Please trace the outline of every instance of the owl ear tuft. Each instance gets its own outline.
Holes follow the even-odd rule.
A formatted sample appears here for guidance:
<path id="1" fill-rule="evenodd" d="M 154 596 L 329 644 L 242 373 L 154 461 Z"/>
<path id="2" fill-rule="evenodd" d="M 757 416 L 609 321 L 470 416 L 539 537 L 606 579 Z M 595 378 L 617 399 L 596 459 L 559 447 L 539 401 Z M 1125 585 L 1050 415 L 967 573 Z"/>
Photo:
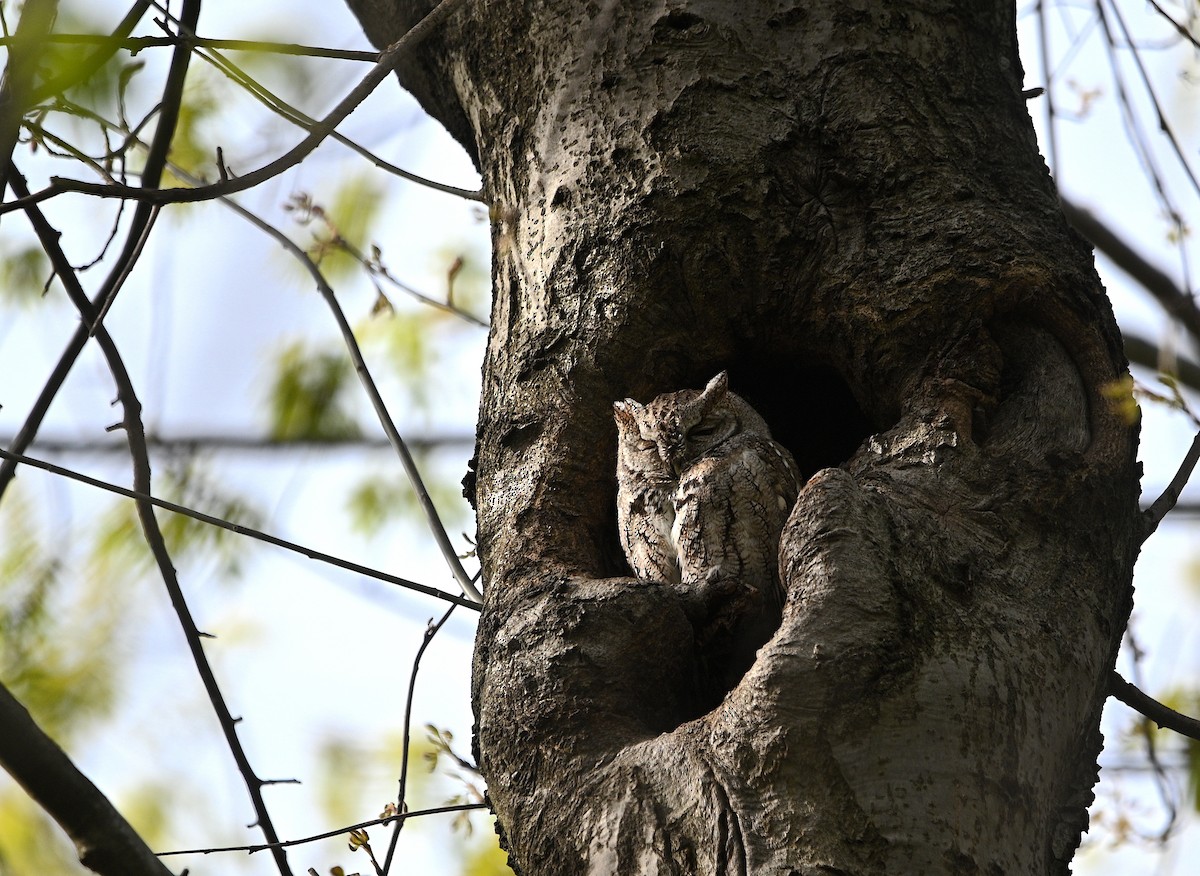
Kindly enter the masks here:
<path id="1" fill-rule="evenodd" d="M 642 405 L 634 400 L 628 399 L 613 402 L 614 416 L 618 423 L 631 423 L 634 419 L 634 411 L 641 409 Z"/>
<path id="2" fill-rule="evenodd" d="M 723 370 L 710 380 L 702 393 L 707 396 L 711 393 L 721 393 L 727 391 L 728 387 L 728 378 L 727 371 Z"/>
<path id="3" fill-rule="evenodd" d="M 708 382 L 700 396 L 704 406 L 705 410 L 709 410 L 718 401 L 725 396 L 728 390 L 728 377 L 726 371 L 722 371 Z"/>

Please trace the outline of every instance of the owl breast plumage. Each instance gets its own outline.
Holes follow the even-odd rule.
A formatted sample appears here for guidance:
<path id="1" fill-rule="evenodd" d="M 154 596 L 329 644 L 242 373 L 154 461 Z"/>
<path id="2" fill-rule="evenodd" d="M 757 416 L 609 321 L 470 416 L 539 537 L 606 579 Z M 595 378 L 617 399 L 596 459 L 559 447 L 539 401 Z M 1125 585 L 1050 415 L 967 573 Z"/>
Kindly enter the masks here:
<path id="1" fill-rule="evenodd" d="M 618 428 L 618 523 L 621 542 L 630 567 L 639 579 L 679 587 L 692 594 L 721 593 L 723 602 L 754 604 L 777 611 L 783 600 L 777 558 L 781 531 L 800 489 L 798 471 L 789 452 L 771 438 L 766 422 L 749 404 L 728 389 L 727 375 L 722 371 L 702 391 L 686 390 L 660 395 L 645 406 L 628 398 L 613 405 Z"/>

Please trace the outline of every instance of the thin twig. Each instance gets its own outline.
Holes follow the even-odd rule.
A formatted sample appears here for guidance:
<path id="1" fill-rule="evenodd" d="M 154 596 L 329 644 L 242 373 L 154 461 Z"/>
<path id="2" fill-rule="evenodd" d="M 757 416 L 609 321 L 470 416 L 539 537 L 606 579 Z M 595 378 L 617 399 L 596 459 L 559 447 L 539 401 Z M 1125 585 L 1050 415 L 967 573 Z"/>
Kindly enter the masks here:
<path id="1" fill-rule="evenodd" d="M 194 36 L 188 41 L 196 48 L 207 48 L 258 53 L 269 53 L 374 63 L 380 59 L 379 51 L 342 49 L 270 41 L 210 38 Z M 177 35 L 129 37 L 127 32 L 121 34 L 122 26 L 113 35 L 95 34 L 49 34 L 45 41 L 51 43 L 83 45 L 96 44 L 106 47 L 112 45 L 114 49 L 127 51 L 135 55 L 146 49 L 174 46 L 180 43 L 181 37 Z M 16 39 L 0 37 L 0 46 L 7 46 L 15 43 Z M 135 8 L 144 9 L 150 5 L 150 0 L 138 0 Z M 42 85 L 35 94 L 40 93 Z"/>
<path id="2" fill-rule="evenodd" d="M 314 126 L 309 135 L 285 154 L 254 171 L 238 177 L 194 188 L 153 189 L 107 184 L 97 184 L 59 177 L 52 177 L 50 184 L 40 192 L 0 205 L 0 214 L 68 192 L 78 192 L 104 198 L 123 198 L 160 204 L 204 201 L 252 188 L 296 165 L 317 147 L 381 83 L 395 70 L 408 52 L 466 0 L 442 0 L 437 6 L 403 36 L 380 55 L 380 60 L 354 89 Z"/>
<path id="3" fill-rule="evenodd" d="M 412 707 L 417 676 L 423 655 L 433 639 L 446 623 L 455 609 L 452 605 L 436 623 L 431 620 L 424 633 L 422 641 L 414 657 L 406 697 L 403 724 L 402 758 L 396 808 L 398 812 L 406 812 L 406 799 L 411 729 Z M 400 819 L 394 823 L 381 873 L 385 876 L 390 870 L 399 835 L 405 822 Z"/>
<path id="4" fill-rule="evenodd" d="M 1114 670 L 1110 677 L 1110 692 L 1116 698 L 1161 727 L 1166 728 L 1192 739 L 1200 740 L 1200 720 L 1184 715 L 1154 699 L 1126 680 Z"/>
<path id="5" fill-rule="evenodd" d="M 1159 840 L 1166 840 L 1176 825 L 1178 813 L 1178 788 L 1161 761 L 1155 736 L 1148 722 L 1140 720 L 1138 728 L 1145 742 L 1147 759 L 1161 800 L 1167 811 L 1167 819 L 1158 834 Z M 1131 629 L 1127 630 L 1125 636 L 1132 657 L 1131 664 L 1132 688 L 1139 689 L 1145 686 L 1142 670 L 1144 654 Z"/>
<path id="6" fill-rule="evenodd" d="M 487 328 L 489 324 L 473 314 L 456 306 L 452 302 L 438 300 L 404 283 L 393 276 L 378 258 L 371 259 L 339 235 L 326 216 L 324 220 L 336 237 L 336 245 L 345 251 L 361 265 L 379 289 L 376 278 L 380 277 L 390 285 L 417 301 L 430 307 L 455 316 L 478 327 Z M 101 177 L 112 182 L 114 178 L 97 159 L 87 155 L 59 136 L 37 125 L 30 125 L 31 130 L 47 148 L 58 147 L 74 159 L 90 167 Z M 135 134 L 94 113 L 79 107 L 79 113 L 86 116 L 104 129 L 119 133 L 127 139 L 123 149 L 133 145 L 146 146 Z M 173 175 L 190 185 L 196 186 L 205 184 L 204 180 L 189 173 L 181 167 L 168 163 Z M 230 198 L 221 197 L 216 200 L 237 211 L 241 210 L 240 206 Z M 260 218 L 255 224 L 264 229 L 275 229 Z M 255 222 L 249 217 L 254 215 L 247 212 L 241 215 L 249 221 Z M 434 183 L 434 188 L 441 185 Z"/>
<path id="7" fill-rule="evenodd" d="M 184 88 L 192 51 L 185 41 L 178 44 L 173 51 L 159 106 L 157 123 L 148 150 L 140 181 L 142 190 L 158 190 L 182 108 Z M 156 213 L 152 203 L 139 202 L 135 208 L 124 246 L 114 266 L 97 296 L 97 314 L 89 332 L 94 336 L 137 260 L 150 232 Z M 201 0 L 184 0 L 180 26 L 194 29 L 200 13 Z"/>
<path id="8" fill-rule="evenodd" d="M 452 314 L 480 328 L 489 328 L 489 323 L 458 307 L 450 301 L 441 301 L 423 293 L 397 279 L 384 267 L 379 259 L 369 259 L 363 252 L 335 231 L 336 236 L 335 245 L 347 253 L 365 269 L 374 281 L 374 277 L 380 277 L 390 285 L 423 304 L 444 312 Z"/>
<path id="9" fill-rule="evenodd" d="M 57 13 L 57 0 L 30 0 L 23 6 L 8 57 L 8 62 L 0 88 L 0 197 L 7 183 L 10 160 L 18 142 L 22 117 L 31 103 L 32 86 L 44 45 L 45 36 L 51 29 Z"/>
<path id="10" fill-rule="evenodd" d="M 210 525 L 300 554 L 308 558 L 389 583 L 476 611 L 480 610 L 479 604 L 462 597 L 298 544 L 247 526 L 230 521 L 145 493 L 110 483 L 53 463 L 0 448 L 0 458 L 35 468 L 131 499 L 150 503 L 165 510 L 180 514 Z"/>
<path id="11" fill-rule="evenodd" d="M 1143 541 L 1153 533 L 1166 515 L 1174 507 L 1200 458 L 1200 432 L 1198 432 L 1174 477 L 1163 492 L 1142 515 L 1143 523 Z"/>
<path id="12" fill-rule="evenodd" d="M 53 95 L 58 94 L 87 79 L 100 69 L 121 48 L 124 41 L 150 5 L 152 0 L 137 0 L 111 35 L 98 36 L 95 42 L 99 43 L 99 48 L 82 61 L 72 65 L 68 71 L 40 85 L 31 92 L 30 99 L 31 106 Z M 47 41 L 55 43 L 55 35 L 50 34 Z"/>
<path id="13" fill-rule="evenodd" d="M 382 428 L 397 454 L 425 516 L 431 532 L 446 562 L 464 594 L 478 603 L 482 603 L 482 595 L 465 569 L 448 535 L 412 455 L 398 430 L 365 362 L 353 331 L 336 297 L 335 293 L 314 261 L 286 235 L 259 217 L 228 198 L 222 198 L 222 203 L 275 239 L 301 262 L 317 286 L 319 293 L 331 311 L 360 381 L 375 411 Z"/>
<path id="14" fill-rule="evenodd" d="M 1200 393 L 1200 363 L 1174 352 L 1166 354 L 1156 345 L 1145 339 L 1129 333 L 1123 333 L 1124 351 L 1131 364 L 1138 365 L 1162 373 L 1171 374 L 1181 385 Z"/>
<path id="15" fill-rule="evenodd" d="M 279 439 L 267 436 L 196 432 L 184 434 L 163 435 L 152 433 L 147 434 L 147 447 L 168 454 L 193 453 L 201 451 L 227 451 L 237 453 L 285 453 L 335 450 L 376 451 L 392 448 L 385 436 L 363 436 L 325 439 L 317 438 Z M 43 434 L 37 438 L 35 449 L 43 454 L 104 455 L 128 452 L 124 443 L 114 440 L 94 440 L 90 438 L 47 437 Z M 448 447 L 463 448 L 472 446 L 476 440 L 473 433 L 433 433 L 407 438 L 409 445 L 419 451 L 437 450 Z M 11 436 L 0 437 L 0 447 L 14 440 Z"/>
<path id="16" fill-rule="evenodd" d="M 257 818 L 257 823 L 268 843 L 279 841 L 261 792 L 265 782 L 255 774 L 237 734 L 237 722 L 230 712 L 203 648 L 202 638 L 189 609 L 155 515 L 152 502 L 138 497 L 136 504 L 139 520 L 181 626 L 195 665 L 223 731 L 227 744 L 247 787 Z M 70 298 L 77 308 L 85 326 L 90 326 L 105 358 L 118 390 L 117 396 L 124 414 L 122 424 L 128 441 L 133 467 L 133 485 L 136 493 L 150 495 L 150 465 L 140 413 L 141 407 L 125 365 L 108 331 L 97 322 L 97 311 L 80 284 L 73 268 L 59 244 L 59 234 L 34 205 L 26 211 L 43 250 L 49 258 Z M 285 852 L 280 847 L 272 853 L 281 876 L 292 876 Z M 9 182 L 16 194 L 25 189 L 24 179 L 14 172 Z"/>
<path id="17" fill-rule="evenodd" d="M 258 216 L 242 207 L 230 198 L 221 197 L 222 203 L 275 239 L 305 266 L 334 315 L 360 380 L 371 401 L 386 435 L 399 457 L 425 515 L 436 542 L 462 591 L 477 603 L 482 603 L 482 596 L 465 570 L 448 536 L 409 449 L 398 431 L 366 365 L 356 339 L 331 287 L 314 261 L 290 238 Z M 197 179 L 173 165 L 171 171 L 186 182 L 193 183 Z M 0 493 L 4 484 L 3 477 L 6 471 L 11 469 L 11 461 L 7 459 L 0 469 Z M 33 433 L 26 427 L 18 435 L 18 440 L 31 440 Z M 16 453 L 25 450 L 24 446 L 17 446 Z"/>
<path id="18" fill-rule="evenodd" d="M 198 52 L 202 58 L 217 68 L 221 73 L 241 87 L 262 104 L 285 120 L 307 131 L 311 131 L 318 122 L 271 91 L 219 52 L 214 50 L 203 50 Z M 385 160 L 335 129 L 329 132 L 329 137 L 365 158 L 377 167 L 391 174 L 434 190 L 481 203 L 485 202 L 481 191 L 466 189 L 438 182 L 406 170 Z M 168 10 L 163 8 L 164 16 L 173 19 Z M 186 35 L 187 31 L 181 23 L 180 27 Z"/>
<path id="19" fill-rule="evenodd" d="M 424 513 L 431 532 L 443 557 L 464 594 L 481 604 L 483 597 L 464 568 L 442 522 L 413 457 L 398 430 L 367 367 L 352 329 L 331 287 L 322 280 L 318 288 L 333 315 L 359 378 L 372 404 L 380 423 L 396 452 Z"/>
<path id="20" fill-rule="evenodd" d="M 1163 111 L 1150 77 L 1141 58 L 1141 54 L 1134 45 L 1129 31 L 1119 7 L 1113 0 L 1109 0 L 1112 11 L 1125 41 L 1130 47 L 1135 66 L 1155 113 L 1159 129 L 1166 138 L 1180 165 L 1196 193 L 1200 194 L 1200 184 Z"/>
<path id="21" fill-rule="evenodd" d="M 1095 0 L 1095 9 L 1102 32 L 1119 104 L 1125 121 L 1124 127 L 1137 156 L 1160 204 L 1175 226 L 1179 239 L 1179 252 L 1187 281 L 1187 251 L 1183 244 L 1184 225 L 1179 211 L 1174 204 L 1171 190 L 1165 183 L 1152 150 L 1146 141 L 1126 85 L 1125 79 L 1117 53 L 1117 43 L 1105 12 L 1105 0 Z M 1200 191 L 1189 166 L 1168 126 L 1146 74 L 1137 50 L 1131 46 L 1135 63 L 1142 76 L 1160 124 L 1160 128 L 1167 136 L 1185 172 L 1189 176 L 1196 191 Z M 1124 32 L 1124 23 L 1118 9 L 1113 4 L 1113 12 Z M 1125 31 L 1126 43 L 1130 39 Z"/>
<path id="22" fill-rule="evenodd" d="M 271 845 L 266 844 L 177 850 L 156 853 L 158 857 L 236 852 L 244 852 L 252 854 L 276 847 L 288 847 L 315 842 L 344 835 L 352 831 L 379 825 L 385 825 L 393 821 L 400 821 L 432 815 L 476 810 L 487 808 L 485 803 L 467 803 L 450 805 L 394 814 L 350 825 L 298 839 L 279 842 Z"/>
<path id="23" fill-rule="evenodd" d="M 1183 25 L 1178 22 L 1171 16 L 1154 0 L 1148 0 L 1150 6 L 1166 21 L 1170 24 L 1180 37 L 1192 44 L 1193 47 L 1200 49 L 1200 40 L 1194 35 Z"/>

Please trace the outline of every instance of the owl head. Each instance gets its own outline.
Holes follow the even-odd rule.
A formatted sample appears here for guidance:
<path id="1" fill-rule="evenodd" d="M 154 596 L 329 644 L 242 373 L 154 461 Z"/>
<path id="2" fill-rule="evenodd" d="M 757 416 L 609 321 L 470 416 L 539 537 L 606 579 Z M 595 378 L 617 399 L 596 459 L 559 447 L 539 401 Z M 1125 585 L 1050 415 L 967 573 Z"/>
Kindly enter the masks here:
<path id="1" fill-rule="evenodd" d="M 740 397 L 729 391 L 727 373 L 723 371 L 710 380 L 702 391 L 684 390 L 662 394 L 644 406 L 631 398 L 614 403 L 614 412 L 619 434 L 619 460 L 633 470 L 652 475 L 656 473 L 664 479 L 674 479 L 692 463 L 715 450 L 735 435 L 748 432 L 770 437 L 765 421 Z"/>

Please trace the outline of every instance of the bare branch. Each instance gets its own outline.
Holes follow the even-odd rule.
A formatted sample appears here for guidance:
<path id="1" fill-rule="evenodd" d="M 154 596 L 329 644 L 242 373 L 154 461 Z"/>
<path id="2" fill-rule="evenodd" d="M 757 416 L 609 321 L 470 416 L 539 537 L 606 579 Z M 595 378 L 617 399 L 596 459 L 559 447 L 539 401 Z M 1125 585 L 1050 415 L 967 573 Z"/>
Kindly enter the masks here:
<path id="1" fill-rule="evenodd" d="M 31 101 L 32 85 L 46 35 L 51 29 L 57 13 L 57 0 L 30 0 L 24 6 L 15 32 L 7 66 L 0 89 L 0 197 L 7 183 L 10 160 L 19 138 L 21 120 Z"/>
<path id="2" fill-rule="evenodd" d="M 1169 373 L 1182 384 L 1200 393 L 1200 364 L 1191 359 L 1185 358 L 1176 354 L 1165 356 L 1158 346 L 1145 339 L 1126 333 L 1123 336 L 1124 351 L 1131 363 L 1159 372 Z"/>
<path id="3" fill-rule="evenodd" d="M 403 726 L 402 759 L 397 797 L 396 810 L 402 813 L 406 811 L 406 801 L 411 731 L 412 707 L 417 676 L 423 655 L 433 639 L 450 618 L 454 608 L 452 605 L 435 624 L 431 620 L 424 633 L 422 642 L 414 657 L 406 696 Z M 398 840 L 399 834 L 405 823 L 402 819 L 393 822 L 393 828 L 385 858 L 381 871 L 384 876 L 389 872 Z"/>
<path id="4" fill-rule="evenodd" d="M 271 91 L 218 51 L 206 49 L 199 52 L 202 57 L 270 110 L 294 125 L 311 132 L 318 122 Z M 380 157 L 335 129 L 329 133 L 329 137 L 360 155 L 377 167 L 391 174 L 434 190 L 481 203 L 485 202 L 482 192 L 470 190 L 438 182 L 411 172 L 389 162 Z M 380 58 L 377 53 L 372 60 Z M 180 28 L 188 33 L 181 23 Z"/>
<path id="5" fill-rule="evenodd" d="M 482 595 L 464 568 L 442 522 L 413 457 L 398 430 L 367 367 L 351 327 L 331 288 L 322 280 L 319 286 L 319 291 L 332 312 L 360 380 L 370 400 L 383 429 L 395 449 L 427 520 L 431 532 L 445 561 L 465 595 L 481 604 Z"/>
<path id="6" fill-rule="evenodd" d="M 1152 698 L 1126 680 L 1118 673 L 1114 671 L 1110 677 L 1110 692 L 1114 697 L 1157 724 L 1192 739 L 1200 740 L 1200 720 L 1183 715 Z"/>
<path id="7" fill-rule="evenodd" d="M 389 583 L 476 611 L 480 609 L 479 603 L 406 579 L 289 541 L 282 538 L 135 490 L 119 486 L 49 462 L 0 448 L 0 458 L 32 467 L 128 498 L 149 503 L 155 506 L 237 534 L 241 535 L 374 579 Z"/>
<path id="8" fill-rule="evenodd" d="M 399 456 L 441 552 L 463 592 L 476 603 L 482 602 L 482 596 L 463 566 L 447 534 L 412 456 L 396 427 L 368 370 L 352 330 L 331 288 L 318 267 L 306 253 L 282 232 L 230 199 L 222 197 L 221 202 L 274 238 L 303 264 L 315 281 L 322 296 L 332 310 L 356 370 L 389 440 Z M 44 389 L 35 412 L 41 412 L 32 428 L 28 422 L 18 435 L 13 449 L 17 453 L 23 451 L 36 432 L 36 426 L 53 396 Z M 0 468 L 0 494 L 14 471 L 10 457 Z M 190 181 L 195 179 L 181 169 L 173 169 L 181 178 Z M 71 365 L 67 364 L 62 370 L 63 377 Z M 71 362 L 79 351 L 72 350 Z"/>
<path id="9" fill-rule="evenodd" d="M 204 451 L 223 451 L 257 453 L 283 453 L 346 449 L 378 451 L 392 448 L 386 437 L 363 437 L 327 439 L 276 439 L 268 436 L 213 433 L 197 433 L 165 436 L 151 433 L 147 435 L 146 443 L 149 448 L 167 454 L 177 454 Z M 127 453 L 127 447 L 123 442 L 82 438 L 59 438 L 39 436 L 34 447 L 38 452 L 77 455 L 108 455 Z M 407 438 L 409 446 L 417 450 L 427 451 L 450 447 L 465 448 L 474 445 L 475 436 L 466 432 L 455 434 L 429 434 Z M 7 445 L 13 442 L 13 436 L 0 437 L 0 445 Z"/>
<path id="10" fill-rule="evenodd" d="M 77 301 L 84 323 L 76 330 L 40 393 L 10 449 L 18 454 L 27 449 L 66 377 L 92 333 L 129 275 L 145 244 L 157 214 L 155 204 L 139 203 L 135 211 L 121 252 L 97 294 L 94 302 Z M 149 147 L 141 178 L 143 189 L 157 189 L 178 118 L 190 52 L 185 44 L 176 46 L 168 73 L 157 125 Z M 26 201 L 31 208 L 36 204 L 7 153 L 1 155 L 17 201 Z M 185 0 L 182 21 L 194 26 L 199 14 L 199 0 Z M 0 498 L 15 474 L 15 466 L 7 459 L 0 467 Z M 48 232 L 57 246 L 57 232 L 50 228 Z M 74 277 L 74 269 L 67 263 L 66 270 Z M 74 291 L 63 277 L 69 295 Z M 31 221 L 36 221 L 34 212 L 29 213 Z"/>
<path id="11" fill-rule="evenodd" d="M 158 204 L 192 202 L 208 200 L 252 188 L 296 165 L 310 153 L 382 82 L 392 73 L 408 51 L 462 4 L 466 0 L 443 0 L 404 36 L 380 55 L 379 61 L 357 86 L 322 119 L 315 125 L 308 136 L 281 157 L 243 176 L 194 188 L 155 189 L 108 184 L 97 184 L 58 177 L 51 177 L 51 184 L 39 192 L 0 205 L 0 214 L 71 191 L 107 198 L 122 198 Z"/>
<path id="12" fill-rule="evenodd" d="M 264 782 L 255 775 L 237 734 L 236 721 L 230 712 L 203 648 L 201 636 L 188 607 L 155 515 L 153 502 L 137 498 L 137 512 L 146 538 L 181 626 L 198 672 L 223 731 L 228 746 L 247 787 L 257 818 L 257 823 L 269 844 L 279 841 L 261 792 Z M 107 329 L 98 323 L 98 313 L 81 286 L 73 268 L 59 244 L 59 235 L 35 205 L 25 211 L 42 247 L 79 312 L 85 326 L 90 326 L 105 358 L 115 383 L 124 415 L 122 425 L 125 431 L 133 464 L 133 488 L 139 493 L 149 496 L 151 472 L 140 413 L 141 406 L 119 352 Z M 272 850 L 280 876 L 292 876 L 285 852 L 281 848 Z M 14 172 L 10 184 L 18 195 L 25 188 L 24 179 Z M 194 6 L 198 14 L 199 0 L 191 0 L 184 7 Z"/>
<path id="13" fill-rule="evenodd" d="M 1188 28 L 1178 22 L 1163 9 L 1161 5 L 1154 0 L 1148 0 L 1149 4 L 1165 21 L 1169 23 L 1179 36 L 1191 44 L 1195 48 L 1200 49 L 1200 40 L 1189 31 Z"/>
<path id="14" fill-rule="evenodd" d="M 104 876 L 170 876 L 170 872 L 147 846 L 101 791 L 78 769 L 68 756 L 38 725 L 7 688 L 0 684 L 0 749 L 0 763 L 25 790 L 64 830 L 75 844 L 81 864 Z"/>
<path id="15" fill-rule="evenodd" d="M 1196 343 L 1200 343 L 1200 309 L 1191 295 L 1179 288 L 1171 278 L 1136 251 L 1109 227 L 1087 210 L 1063 198 L 1062 207 L 1069 222 L 1122 270 L 1149 292 L 1168 314 L 1184 326 Z"/>
<path id="16" fill-rule="evenodd" d="M 485 803 L 469 803 L 435 807 L 395 814 L 346 826 L 322 833 L 298 839 L 279 842 L 272 845 L 264 844 L 179 850 L 158 853 L 159 857 L 237 852 L 245 852 L 251 854 L 276 847 L 288 847 L 315 842 L 344 835 L 352 831 L 393 822 L 439 814 L 478 810 L 487 808 Z"/>
<path id="17" fill-rule="evenodd" d="M 229 198 L 223 198 L 221 202 L 275 239 L 303 265 L 315 282 L 319 292 L 331 311 L 358 376 L 386 435 L 396 452 L 424 513 L 431 532 L 446 562 L 464 594 L 477 603 L 482 603 L 482 595 L 463 566 L 442 522 L 413 457 L 395 424 L 365 362 L 353 331 L 331 287 L 314 261 L 285 234 Z"/>
<path id="18" fill-rule="evenodd" d="M 379 60 L 379 51 L 339 49 L 290 43 L 257 40 L 221 39 L 192 36 L 188 41 L 193 47 L 257 53 L 268 53 L 373 63 Z M 130 37 L 121 25 L 113 35 L 93 34 L 48 34 L 46 41 L 51 43 L 85 45 L 98 44 L 108 49 L 128 51 L 135 55 L 148 48 L 166 47 L 178 45 L 184 39 L 178 35 Z M 9 46 L 16 42 L 16 37 L 0 37 L 0 46 Z M 138 0 L 135 9 L 143 9 L 150 5 L 150 0 Z M 43 89 L 48 89 L 48 84 L 39 87 L 35 94 L 42 96 Z M 103 60 L 94 67 L 89 67 L 89 74 L 103 64 Z M 48 90 L 49 95 L 64 89 Z"/>
<path id="19" fill-rule="evenodd" d="M 1189 180 L 1195 193 L 1200 194 L 1200 183 L 1165 114 L 1139 51 L 1135 49 L 1132 53 L 1132 58 L 1148 98 L 1155 113 L 1158 129 L 1166 139 L 1180 166 Z M 1133 46 L 1133 41 L 1120 9 L 1114 0 L 1109 0 L 1112 14 L 1120 29 L 1123 38 L 1128 45 Z M 1104 0 L 1098 0 L 1097 5 L 1103 28 L 1108 32 L 1107 19 L 1103 12 Z"/>
<path id="20" fill-rule="evenodd" d="M 488 328 L 488 322 L 453 304 L 450 300 L 442 301 L 425 294 L 399 280 L 390 273 L 377 254 L 369 257 L 340 236 L 327 217 L 323 215 L 322 220 L 336 237 L 335 244 L 358 262 L 369 275 L 378 289 L 378 278 L 423 304 L 453 315 L 481 328 Z M 112 174 L 96 160 L 77 149 L 62 138 L 37 125 L 30 125 L 31 129 L 41 141 L 60 148 L 80 162 L 90 167 L 101 177 L 113 182 Z M 88 110 L 80 108 L 79 113 L 85 115 L 107 130 L 118 132 L 127 139 L 127 143 L 145 147 L 135 134 Z M 190 185 L 197 186 L 205 184 L 204 180 L 173 164 L 168 164 L 173 174 Z M 398 171 L 403 175 L 441 190 L 450 190 L 450 187 L 418 177 L 405 171 Z M 223 197 L 216 199 L 237 211 L 241 208 L 229 198 Z M 275 228 L 260 220 L 251 220 L 248 214 L 245 218 L 265 229 Z M 377 163 L 388 164 L 379 159 Z"/>
<path id="21" fill-rule="evenodd" d="M 177 45 L 173 51 L 158 111 L 158 121 L 150 142 L 140 180 L 142 189 L 158 189 L 181 111 L 186 78 L 191 56 L 191 48 L 184 42 Z M 137 260 L 150 232 L 156 213 L 153 203 L 140 202 L 136 206 L 123 248 L 97 296 L 97 312 L 89 332 L 94 335 L 104 319 L 116 296 Z M 200 12 L 200 0 L 184 0 L 180 27 L 194 29 Z"/>
<path id="22" fill-rule="evenodd" d="M 29 101 L 30 105 L 35 104 L 51 96 L 62 92 L 74 85 L 84 81 L 97 71 L 119 50 L 123 47 L 123 42 L 148 8 L 152 0 L 137 0 L 112 34 L 107 36 L 99 36 L 95 41 L 99 43 L 99 48 L 84 60 L 73 67 L 70 71 L 40 85 L 32 91 Z M 50 35 L 48 42 L 55 42 L 54 35 Z"/>
<path id="23" fill-rule="evenodd" d="M 1142 515 L 1144 526 L 1143 540 L 1151 535 L 1177 502 L 1200 457 L 1200 432 L 1198 432 L 1174 477 L 1160 496 Z"/>

